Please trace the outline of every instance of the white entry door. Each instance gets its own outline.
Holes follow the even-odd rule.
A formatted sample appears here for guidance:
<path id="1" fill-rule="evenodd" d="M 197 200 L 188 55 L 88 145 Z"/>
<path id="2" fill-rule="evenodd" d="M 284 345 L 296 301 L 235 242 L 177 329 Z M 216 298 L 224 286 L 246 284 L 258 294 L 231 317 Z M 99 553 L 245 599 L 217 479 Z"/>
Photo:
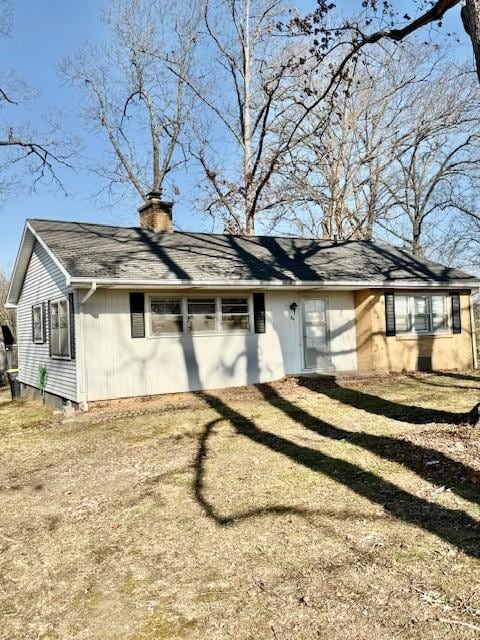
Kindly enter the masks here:
<path id="1" fill-rule="evenodd" d="M 303 331 L 304 361 L 306 369 L 314 370 L 331 369 L 332 367 L 330 352 L 328 318 L 328 298 L 318 298 L 316 299 L 304 299 L 303 304 Z"/>

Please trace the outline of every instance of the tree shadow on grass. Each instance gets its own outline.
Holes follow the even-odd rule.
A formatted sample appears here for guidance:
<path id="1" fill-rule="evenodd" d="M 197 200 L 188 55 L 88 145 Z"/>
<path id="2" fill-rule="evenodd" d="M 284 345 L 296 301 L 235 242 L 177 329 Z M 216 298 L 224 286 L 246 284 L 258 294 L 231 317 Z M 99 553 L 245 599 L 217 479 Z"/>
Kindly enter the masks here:
<path id="1" fill-rule="evenodd" d="M 465 373 L 450 371 L 439 371 L 437 374 L 443 377 L 449 377 L 458 380 L 474 381 L 480 384 L 480 371 L 478 375 L 470 375 Z"/>
<path id="2" fill-rule="evenodd" d="M 298 384 L 311 390 L 322 394 L 358 409 L 390 419 L 413 424 L 439 423 L 446 424 L 457 424 L 465 418 L 465 412 L 453 412 L 402 404 L 359 390 L 338 385 L 334 377 L 325 378 L 324 376 L 299 376 Z"/>
<path id="3" fill-rule="evenodd" d="M 298 406 L 279 394 L 271 385 L 263 384 L 257 386 L 264 397 L 271 405 L 280 410 L 291 419 L 307 429 L 332 440 L 342 440 L 366 450 L 382 458 L 402 465 L 426 480 L 437 485 L 446 486 L 460 497 L 470 501 L 480 503 L 480 486 L 470 480 L 478 474 L 475 469 L 453 459 L 436 449 L 425 447 L 404 439 L 368 433 L 363 431 L 352 431 L 327 423 Z"/>
<path id="4" fill-rule="evenodd" d="M 229 526 L 246 519 L 270 515 L 292 515 L 304 517 L 308 517 L 323 514 L 321 510 L 314 510 L 279 504 L 260 507 L 252 509 L 230 516 L 222 516 L 206 496 L 205 481 L 206 472 L 205 467 L 208 457 L 208 444 L 213 432 L 213 428 L 226 420 L 223 416 L 206 424 L 203 430 L 200 438 L 194 463 L 195 471 L 193 487 L 194 494 L 198 503 L 203 509 L 207 516 L 222 526 Z"/>
<path id="5" fill-rule="evenodd" d="M 467 384 L 454 384 L 449 381 L 443 382 L 433 380 L 431 377 L 427 377 L 423 378 L 411 373 L 407 373 L 406 376 L 410 379 L 415 382 L 423 385 L 446 389 L 459 389 L 465 391 L 480 391 L 480 386 L 476 386 Z M 441 371 L 438 374 L 439 377 L 443 377 L 444 375 Z M 480 385 L 480 379 L 479 382 Z"/>
<path id="6" fill-rule="evenodd" d="M 219 398 L 206 393 L 202 393 L 205 402 L 218 413 L 221 418 L 230 422 L 236 433 L 317 473 L 322 474 L 349 488 L 357 494 L 383 507 L 385 511 L 398 519 L 421 528 L 433 534 L 475 558 L 480 558 L 480 523 L 463 511 L 440 506 L 425 499 L 415 496 L 373 473 L 365 470 L 352 463 L 296 443 L 288 439 L 259 428 L 253 421 L 231 407 Z M 255 511 L 228 518 L 220 518 L 204 494 L 204 467 L 207 454 L 207 440 L 218 419 L 209 423 L 202 436 L 197 454 L 194 493 L 197 499 L 206 512 L 218 525 L 225 526 L 254 515 Z M 286 406 L 282 404 L 282 411 L 302 424 L 302 419 L 310 415 L 302 416 L 295 405 L 286 401 L 291 407 L 290 415 L 286 410 Z M 325 431 L 333 426 L 316 419 L 319 430 L 321 425 Z M 281 507 L 272 507 L 273 513 L 286 513 Z M 264 513 L 269 508 L 258 510 Z M 270 402 L 272 398 L 266 396 L 266 400 Z"/>

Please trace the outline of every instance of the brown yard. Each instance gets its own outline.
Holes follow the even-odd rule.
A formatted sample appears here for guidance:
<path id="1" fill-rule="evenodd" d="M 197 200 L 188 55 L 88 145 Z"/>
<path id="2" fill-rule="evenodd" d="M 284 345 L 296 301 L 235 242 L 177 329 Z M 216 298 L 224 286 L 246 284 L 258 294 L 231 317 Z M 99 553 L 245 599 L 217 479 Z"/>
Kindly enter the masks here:
<path id="1" fill-rule="evenodd" d="M 457 373 L 323 383 L 316 379 L 288 380 L 272 385 L 98 407 L 89 414 L 64 421 L 38 404 L 12 404 L 4 393 L 0 409 L 0 639 L 175 639 L 308 639 L 473 638 L 480 635 L 480 431 L 454 425 L 458 415 L 476 403 L 480 395 L 480 375 Z"/>

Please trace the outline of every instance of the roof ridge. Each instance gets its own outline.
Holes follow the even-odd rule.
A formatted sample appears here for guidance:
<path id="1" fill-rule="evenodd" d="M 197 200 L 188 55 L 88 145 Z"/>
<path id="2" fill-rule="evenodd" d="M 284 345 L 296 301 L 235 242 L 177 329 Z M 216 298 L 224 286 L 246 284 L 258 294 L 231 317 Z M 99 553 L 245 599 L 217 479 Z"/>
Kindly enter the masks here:
<path id="1" fill-rule="evenodd" d="M 241 238 L 251 239 L 254 238 L 290 239 L 330 243 L 335 243 L 333 239 L 287 235 L 267 235 L 269 234 L 256 235 L 211 232 L 205 231 L 179 230 L 175 230 L 172 232 L 149 232 L 155 235 L 162 235 L 181 234 L 198 235 Z M 66 224 L 93 226 L 112 228 L 123 230 L 137 230 L 142 228 L 138 226 L 125 226 L 108 224 L 97 222 L 90 222 L 74 220 L 65 220 L 42 218 L 27 218 L 27 222 L 48 222 Z M 353 243 L 360 243 L 381 244 L 398 249 L 401 248 L 381 240 L 363 239 L 356 239 L 344 240 L 338 240 L 336 244 Z"/>

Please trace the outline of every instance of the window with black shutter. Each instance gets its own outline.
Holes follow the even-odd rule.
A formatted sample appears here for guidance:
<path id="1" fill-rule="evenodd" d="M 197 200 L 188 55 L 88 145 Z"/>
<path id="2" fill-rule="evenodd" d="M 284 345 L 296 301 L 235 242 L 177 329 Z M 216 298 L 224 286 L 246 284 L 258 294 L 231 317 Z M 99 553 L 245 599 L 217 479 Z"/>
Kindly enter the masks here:
<path id="1" fill-rule="evenodd" d="M 455 335 L 461 333 L 461 318 L 460 297 L 458 293 L 451 293 L 451 301 L 452 323 L 452 331 Z"/>
<path id="2" fill-rule="evenodd" d="M 145 338 L 145 302 L 143 293 L 135 292 L 130 292 L 130 306 L 131 328 L 131 338 Z"/>
<path id="3" fill-rule="evenodd" d="M 266 329 L 265 308 L 265 297 L 264 293 L 253 293 L 254 327 L 255 333 L 265 333 Z"/>
<path id="4" fill-rule="evenodd" d="M 395 310 L 395 298 L 393 293 L 385 293 L 385 308 L 386 330 L 386 336 L 396 336 Z"/>

